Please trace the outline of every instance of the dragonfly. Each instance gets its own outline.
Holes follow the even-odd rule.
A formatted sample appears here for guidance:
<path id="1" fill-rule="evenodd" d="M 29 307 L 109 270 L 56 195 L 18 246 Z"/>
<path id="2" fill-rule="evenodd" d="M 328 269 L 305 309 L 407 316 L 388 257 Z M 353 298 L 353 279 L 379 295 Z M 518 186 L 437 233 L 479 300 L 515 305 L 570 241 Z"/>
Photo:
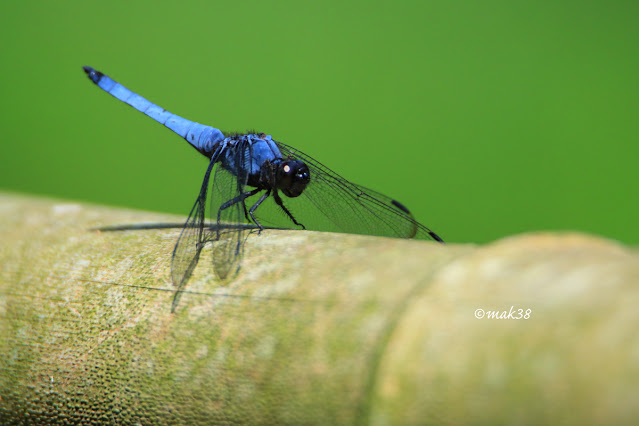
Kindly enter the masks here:
<path id="1" fill-rule="evenodd" d="M 213 267 L 218 278 L 226 279 L 231 271 L 237 272 L 248 233 L 255 231 L 259 234 L 266 228 L 301 229 L 392 237 L 424 239 L 444 243 L 438 235 L 417 221 L 403 203 L 362 186 L 352 183 L 310 156 L 261 132 L 225 133 L 216 128 L 191 121 L 167 111 L 93 68 L 85 66 L 84 70 L 90 80 L 107 93 L 157 121 L 183 138 L 209 161 L 199 193 L 173 250 L 171 262 L 171 279 L 176 290 L 170 311 L 175 312 L 182 293 L 199 260 L 201 252 L 206 243 L 213 242 Z M 211 226 L 206 226 L 207 195 L 211 193 L 209 211 Z"/>

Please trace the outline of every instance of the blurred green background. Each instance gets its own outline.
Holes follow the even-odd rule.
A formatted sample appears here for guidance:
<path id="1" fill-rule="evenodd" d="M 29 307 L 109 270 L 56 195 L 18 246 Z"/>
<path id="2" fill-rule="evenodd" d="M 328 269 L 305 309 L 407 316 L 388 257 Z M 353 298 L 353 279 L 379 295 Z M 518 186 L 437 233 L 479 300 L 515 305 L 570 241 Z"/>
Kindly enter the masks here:
<path id="1" fill-rule="evenodd" d="M 257 129 L 308 153 L 347 178 L 400 200 L 426 225 L 451 242 L 486 242 L 511 234 L 534 230 L 580 230 L 635 244 L 639 242 L 637 181 L 639 176 L 639 3 L 635 1 L 459 1 L 339 2 L 326 0 L 306 2 L 205 1 L 197 2 L 128 1 L 124 2 L 3 2 L 0 7 L 2 44 L 0 189 L 187 215 L 195 199 L 208 162 L 176 135 L 93 86 L 80 69 L 84 64 L 94 67 L 165 108 L 190 119 L 226 130 Z"/>

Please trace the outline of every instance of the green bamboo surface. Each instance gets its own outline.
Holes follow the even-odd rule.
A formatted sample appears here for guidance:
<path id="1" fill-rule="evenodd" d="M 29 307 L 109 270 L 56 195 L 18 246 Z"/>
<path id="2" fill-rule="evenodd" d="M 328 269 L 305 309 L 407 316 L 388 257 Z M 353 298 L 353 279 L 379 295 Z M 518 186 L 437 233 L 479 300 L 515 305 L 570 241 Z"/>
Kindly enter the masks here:
<path id="1" fill-rule="evenodd" d="M 179 228 L 101 232 L 99 227 L 146 223 L 181 223 L 184 217 L 103 207 L 0 193 L 0 423 L 151 424 L 199 423 L 308 424 L 428 424 L 631 423 L 639 413 L 639 344 L 635 327 L 639 324 L 638 252 L 609 240 L 577 234 L 531 234 L 507 238 L 484 246 L 459 245 L 300 231 L 269 231 L 248 238 L 240 272 L 234 278 L 221 283 L 212 273 L 211 250 L 207 247 L 174 315 L 169 312 L 174 291 L 169 278 L 170 256 Z M 507 311 L 531 309 L 529 319 L 476 319 L 476 309 Z"/>

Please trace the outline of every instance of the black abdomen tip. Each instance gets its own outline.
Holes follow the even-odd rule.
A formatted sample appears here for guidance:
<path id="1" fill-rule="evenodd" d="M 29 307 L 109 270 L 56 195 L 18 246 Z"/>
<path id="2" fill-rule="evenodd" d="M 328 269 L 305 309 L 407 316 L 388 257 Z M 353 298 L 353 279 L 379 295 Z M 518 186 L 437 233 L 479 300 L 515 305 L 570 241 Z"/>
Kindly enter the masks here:
<path id="1" fill-rule="evenodd" d="M 97 84 L 102 77 L 103 75 L 102 73 L 88 66 L 84 66 L 83 69 L 87 75 L 90 80 Z"/>

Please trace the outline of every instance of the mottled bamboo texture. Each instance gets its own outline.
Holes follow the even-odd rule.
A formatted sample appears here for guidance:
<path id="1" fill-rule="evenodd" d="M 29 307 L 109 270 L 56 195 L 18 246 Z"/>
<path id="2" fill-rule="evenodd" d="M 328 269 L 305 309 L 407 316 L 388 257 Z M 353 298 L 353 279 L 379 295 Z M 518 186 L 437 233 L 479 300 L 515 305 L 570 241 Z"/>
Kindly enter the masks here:
<path id="1" fill-rule="evenodd" d="M 174 315 L 169 311 L 175 290 L 170 281 L 170 259 L 183 217 L 72 203 L 0 193 L 0 424 L 180 424 L 192 423 L 315 424 L 633 424 L 639 417 L 639 256 L 636 250 L 609 240 L 575 233 L 537 233 L 509 237 L 484 246 L 450 244 L 299 231 L 266 231 L 248 236 L 240 272 L 222 283 L 212 272 L 212 245 L 206 247 Z M 174 228 L 106 232 L 97 227 L 146 224 L 177 224 Z"/>

